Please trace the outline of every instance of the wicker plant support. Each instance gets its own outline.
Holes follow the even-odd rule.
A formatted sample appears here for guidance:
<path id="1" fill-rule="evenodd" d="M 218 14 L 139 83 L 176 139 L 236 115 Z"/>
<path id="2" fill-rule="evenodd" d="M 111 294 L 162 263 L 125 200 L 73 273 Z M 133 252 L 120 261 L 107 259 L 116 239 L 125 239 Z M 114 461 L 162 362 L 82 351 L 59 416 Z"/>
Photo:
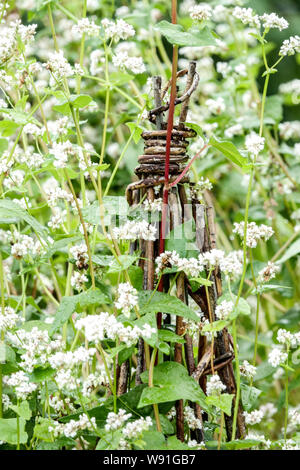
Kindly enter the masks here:
<path id="1" fill-rule="evenodd" d="M 149 112 L 149 121 L 156 124 L 156 129 L 142 133 L 145 145 L 144 154 L 138 158 L 139 166 L 134 170 L 139 179 L 127 187 L 126 195 L 129 205 L 133 206 L 146 198 L 151 202 L 161 197 L 164 178 L 167 126 L 162 114 L 169 109 L 169 104 L 161 104 L 170 83 L 161 91 L 161 77 L 153 77 L 155 108 Z M 206 389 L 206 376 L 217 371 L 226 388 L 226 392 L 232 394 L 237 393 L 232 361 L 234 357 L 230 334 L 226 328 L 219 332 L 212 347 L 207 345 L 206 337 L 199 334 L 198 355 L 195 362 L 192 339 L 187 333 L 183 318 L 176 316 L 176 333 L 185 337 L 184 347 L 180 344 L 175 344 L 174 360 L 182 364 L 184 355 L 189 374 L 197 381 L 205 393 Z M 195 222 L 197 248 L 203 253 L 216 247 L 216 240 L 214 218 L 214 210 L 209 195 L 205 195 L 205 204 L 199 202 L 193 190 L 193 185 L 186 174 L 177 185 L 171 188 L 169 195 L 169 230 L 193 218 Z M 189 67 L 178 72 L 177 77 L 187 76 L 185 91 L 182 96 L 176 99 L 175 104 L 182 104 L 178 124 L 174 126 L 172 133 L 170 159 L 170 184 L 182 173 L 189 156 L 187 156 L 188 140 L 196 136 L 196 132 L 184 125 L 187 115 L 189 99 L 197 87 L 199 79 L 195 62 L 190 62 Z M 178 275 L 176 283 L 177 297 L 187 304 L 190 296 L 201 309 L 205 317 L 213 321 L 215 320 L 215 310 L 217 299 L 222 293 L 222 288 L 220 271 L 216 267 L 210 278 L 213 284 L 208 289 L 208 298 L 204 286 L 194 292 L 187 278 L 183 272 Z M 140 266 L 144 274 L 144 290 L 153 290 L 155 286 L 155 259 L 158 255 L 158 241 L 148 241 L 140 240 L 132 244 L 132 251 L 138 247 L 141 252 Z M 120 367 L 118 376 L 118 395 L 126 392 L 129 373 L 129 363 L 125 362 Z M 180 440 L 184 440 L 183 400 L 176 402 L 176 420 L 177 436 Z M 136 377 L 136 385 L 141 383 L 140 375 L 145 369 L 144 344 L 140 338 L 138 346 Z M 237 423 L 237 438 L 242 438 L 245 434 L 245 426 L 241 407 L 240 406 Z M 225 415 L 227 439 L 231 439 L 234 402 L 231 417 Z M 192 404 L 196 417 L 202 421 L 206 418 L 198 405 Z M 202 428 L 192 432 L 192 436 L 199 442 L 204 438 Z M 164 292 L 168 291 L 170 283 L 169 277 L 166 273 L 163 277 Z M 170 314 L 163 320 L 166 327 L 170 322 Z M 187 186 L 190 190 L 191 197 L 189 201 L 186 191 Z"/>

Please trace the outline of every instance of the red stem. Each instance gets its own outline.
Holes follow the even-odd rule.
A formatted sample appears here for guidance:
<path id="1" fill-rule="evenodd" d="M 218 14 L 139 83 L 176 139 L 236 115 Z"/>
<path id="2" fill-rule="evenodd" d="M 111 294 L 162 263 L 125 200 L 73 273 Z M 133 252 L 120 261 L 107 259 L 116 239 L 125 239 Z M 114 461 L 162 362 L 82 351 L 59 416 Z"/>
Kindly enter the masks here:
<path id="1" fill-rule="evenodd" d="M 170 154 L 171 140 L 174 121 L 174 116 L 176 93 L 176 78 L 177 74 L 178 52 L 178 47 L 174 45 L 173 47 L 172 66 L 172 77 L 171 84 L 170 103 L 167 127 L 166 146 L 165 169 L 165 179 L 163 193 L 162 213 L 159 246 L 159 254 L 163 253 L 165 248 L 165 241 L 166 227 L 168 203 L 169 187 Z M 177 0 L 172 0 L 172 24 L 176 24 L 177 20 Z M 162 313 L 157 313 L 157 325 L 160 329 L 162 320 Z M 163 290 L 163 278 L 162 276 L 158 289 L 161 293 Z"/>
<path id="2" fill-rule="evenodd" d="M 203 146 L 199 152 L 197 152 L 188 164 L 184 169 L 182 173 L 169 185 L 169 188 L 171 188 L 180 182 L 181 180 L 190 168 L 196 158 L 198 158 L 203 151 L 208 147 L 208 144 L 207 144 Z"/>

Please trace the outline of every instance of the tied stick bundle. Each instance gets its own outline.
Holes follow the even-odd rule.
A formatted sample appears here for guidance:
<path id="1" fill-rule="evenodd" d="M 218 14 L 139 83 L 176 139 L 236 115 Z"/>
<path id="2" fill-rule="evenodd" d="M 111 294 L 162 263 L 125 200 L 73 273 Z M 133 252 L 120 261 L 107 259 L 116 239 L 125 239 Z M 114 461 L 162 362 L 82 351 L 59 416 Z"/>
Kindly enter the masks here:
<path id="1" fill-rule="evenodd" d="M 129 185 L 126 192 L 128 202 L 133 208 L 146 199 L 151 206 L 154 201 L 163 197 L 167 131 L 167 125 L 162 114 L 169 108 L 169 104 L 163 105 L 162 101 L 171 83 L 161 90 L 161 77 L 153 77 L 155 108 L 149 112 L 149 120 L 156 125 L 156 129 L 142 133 L 145 145 L 144 152 L 138 159 L 140 165 L 134 170 L 139 180 Z M 184 349 L 180 343 L 175 343 L 173 360 L 187 366 L 189 374 L 197 381 L 205 393 L 206 389 L 206 375 L 218 372 L 228 394 L 235 394 L 236 387 L 232 363 L 233 356 L 230 337 L 226 328 L 218 332 L 216 338 L 209 345 L 206 337 L 199 334 L 197 357 L 194 357 L 193 341 L 186 331 L 186 326 L 182 317 L 176 316 L 175 330 L 177 335 L 185 337 Z M 200 203 L 194 184 L 189 181 L 188 173 L 185 173 L 178 183 L 169 189 L 167 209 L 166 234 L 188 222 L 193 223 L 195 228 L 197 248 L 201 254 L 216 248 L 216 240 L 214 218 L 214 210 L 208 194 L 206 194 L 205 203 Z M 189 67 L 177 73 L 177 77 L 187 76 L 186 87 L 182 96 L 176 99 L 175 104 L 182 104 L 178 122 L 174 125 L 171 136 L 170 149 L 169 184 L 177 180 L 184 170 L 184 164 L 190 159 L 187 155 L 188 139 L 196 136 L 196 132 L 185 126 L 189 100 L 198 83 L 198 76 L 195 62 L 190 62 Z M 207 289 L 203 285 L 195 291 L 184 272 L 180 272 L 175 278 L 176 296 L 187 305 L 190 296 L 197 304 L 209 322 L 215 321 L 215 313 L 216 303 L 222 292 L 220 269 L 215 268 L 210 276 L 211 284 Z M 158 240 L 152 241 L 139 240 L 131 246 L 132 253 L 137 248 L 140 252 L 140 266 L 144 272 L 143 283 L 144 290 L 155 290 L 160 287 L 159 291 L 168 292 L 173 285 L 174 273 L 164 274 L 159 283 L 155 271 L 155 259 L 160 253 L 160 241 L 162 234 L 162 222 L 156 222 L 159 235 Z M 140 375 L 146 369 L 144 344 L 141 338 L 138 346 L 136 385 L 141 383 Z M 176 402 L 176 420 L 177 436 L 180 440 L 184 439 L 183 399 Z M 127 360 L 120 368 L 118 382 L 118 394 L 126 393 L 129 364 Z M 157 315 L 158 328 L 172 329 L 172 318 L 170 314 L 164 316 L 162 322 L 162 312 Z M 238 413 L 237 426 L 237 436 L 242 438 L 246 432 L 241 407 Z M 232 416 L 225 416 L 227 438 L 230 439 L 232 434 Z M 200 421 L 204 418 L 199 405 L 193 404 L 195 415 Z M 195 437 L 199 442 L 204 438 L 202 428 L 194 431 Z M 164 355 L 160 360 L 170 360 L 169 356 Z"/>

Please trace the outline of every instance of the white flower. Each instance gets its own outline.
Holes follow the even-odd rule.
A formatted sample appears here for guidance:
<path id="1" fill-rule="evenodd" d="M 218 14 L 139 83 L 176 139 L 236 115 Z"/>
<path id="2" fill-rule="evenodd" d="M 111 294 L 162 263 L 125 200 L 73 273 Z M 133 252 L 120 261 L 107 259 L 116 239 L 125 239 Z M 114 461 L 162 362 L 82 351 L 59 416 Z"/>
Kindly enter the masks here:
<path id="1" fill-rule="evenodd" d="M 265 139 L 254 132 L 251 132 L 246 138 L 245 145 L 248 152 L 253 155 L 256 156 L 264 149 L 265 141 Z"/>
<path id="2" fill-rule="evenodd" d="M 62 210 L 57 206 L 53 208 L 53 213 L 49 222 L 48 221 L 48 226 L 54 230 L 55 230 L 61 227 L 61 226 L 64 222 L 66 218 L 67 212 L 66 210 Z"/>
<path id="3" fill-rule="evenodd" d="M 70 155 L 74 155 L 75 153 L 72 143 L 68 140 L 67 141 L 60 143 L 61 142 L 58 143 L 54 142 L 52 148 L 51 150 L 50 148 L 50 153 L 54 155 L 55 160 L 54 162 L 54 166 L 58 168 L 64 168 L 66 167 L 68 162 L 68 158 Z"/>
<path id="4" fill-rule="evenodd" d="M 135 439 L 145 431 L 147 431 L 152 425 L 152 419 L 148 416 L 145 418 L 143 417 L 135 421 L 131 422 L 130 422 L 124 427 L 122 432 L 126 439 Z"/>
<path id="5" fill-rule="evenodd" d="M 74 74 L 73 70 L 71 66 L 66 59 L 62 50 L 59 51 L 51 53 L 49 53 L 49 59 L 47 63 L 43 65 L 52 72 L 56 79 L 56 80 L 60 81 L 61 79 L 65 77 L 66 78 L 70 77 Z"/>
<path id="6" fill-rule="evenodd" d="M 113 21 L 106 19 L 101 20 L 101 24 L 104 29 L 106 38 L 108 39 L 113 38 L 115 41 L 119 41 L 121 39 L 125 40 L 135 35 L 135 31 L 133 27 L 122 19 L 118 19 L 115 24 Z"/>
<path id="7" fill-rule="evenodd" d="M 37 385 L 29 380 L 29 377 L 22 370 L 17 372 L 13 373 L 9 376 L 4 376 L 3 379 L 4 384 L 8 386 L 13 388 L 13 389 L 16 394 L 17 398 L 24 400 L 32 393 L 37 389 Z"/>
<path id="8" fill-rule="evenodd" d="M 257 369 L 258 368 L 252 365 L 246 360 L 245 359 L 240 367 L 240 371 L 241 375 L 245 377 L 250 380 L 255 376 Z"/>
<path id="9" fill-rule="evenodd" d="M 262 224 L 259 226 L 254 222 L 249 222 L 247 226 L 246 245 L 251 248 L 256 248 L 257 244 L 260 239 L 264 239 L 265 241 L 269 240 L 274 233 L 273 228 Z M 244 228 L 245 226 L 244 221 L 239 223 L 234 223 L 233 233 L 237 233 L 243 240 L 244 234 Z"/>
<path id="10" fill-rule="evenodd" d="M 282 351 L 279 347 L 274 347 L 270 352 L 268 357 L 268 361 L 273 367 L 277 367 L 280 365 L 285 363 L 288 357 L 288 355 L 287 353 Z"/>
<path id="11" fill-rule="evenodd" d="M 88 279 L 86 275 L 77 271 L 75 271 L 72 276 L 71 279 L 71 286 L 73 287 L 79 292 L 84 289 L 83 288 L 85 283 L 88 282 Z"/>
<path id="12" fill-rule="evenodd" d="M 231 301 L 229 301 L 223 300 L 220 304 L 216 306 L 215 314 L 219 321 L 220 320 L 225 320 L 229 317 L 232 312 L 234 307 L 234 303 Z"/>
<path id="13" fill-rule="evenodd" d="M 289 24 L 284 18 L 280 17 L 274 13 L 269 14 L 265 14 L 260 17 L 260 18 L 265 29 L 277 28 L 281 31 L 287 28 L 288 28 Z"/>
<path id="14" fill-rule="evenodd" d="M 230 127 L 225 130 L 224 135 L 229 138 L 231 138 L 235 136 L 236 135 L 242 135 L 243 133 L 243 128 L 241 124 L 237 124 Z"/>
<path id="15" fill-rule="evenodd" d="M 300 338 L 299 333 L 292 334 L 292 333 L 284 329 L 279 329 L 277 333 L 277 341 L 282 344 L 293 348 L 297 347 L 300 342 L 299 340 Z"/>
<path id="16" fill-rule="evenodd" d="M 280 270 L 280 266 L 279 266 L 274 263 L 269 261 L 267 265 L 258 273 L 258 278 L 263 282 L 267 282 L 275 277 L 276 275 Z"/>
<path id="17" fill-rule="evenodd" d="M 19 316 L 12 307 L 6 306 L 3 313 L 1 308 L 0 313 L 0 332 L 10 329 L 14 328 L 20 318 Z"/>
<path id="18" fill-rule="evenodd" d="M 146 69 L 142 58 L 140 57 L 133 57 L 129 56 L 127 52 L 119 52 L 112 56 L 112 61 L 115 66 L 124 69 L 126 68 L 135 74 L 139 74 L 144 73 Z"/>
<path id="19" fill-rule="evenodd" d="M 208 99 L 205 104 L 206 104 L 207 107 L 212 114 L 218 115 L 224 112 L 226 108 L 225 102 L 223 98 L 221 97 L 216 98 L 218 99 Z"/>
<path id="20" fill-rule="evenodd" d="M 246 412 L 246 411 L 243 413 L 245 418 L 245 423 L 249 425 L 252 425 L 259 424 L 263 418 L 263 412 L 260 410 L 254 410 L 251 412 Z"/>
<path id="21" fill-rule="evenodd" d="M 72 33 L 79 34 L 77 35 L 81 36 L 85 34 L 88 36 L 98 36 L 100 30 L 100 26 L 96 25 L 93 20 L 92 22 L 87 18 L 83 18 L 79 20 L 78 21 L 77 25 L 74 25 L 72 29 Z"/>
<path id="22" fill-rule="evenodd" d="M 115 239 L 128 240 L 135 240 L 140 238 L 145 240 L 156 241 L 157 229 L 154 225 L 150 224 L 145 220 L 140 221 L 128 221 L 122 226 L 113 228 L 112 232 Z"/>
<path id="23" fill-rule="evenodd" d="M 208 396 L 216 395 L 220 395 L 225 389 L 226 391 L 226 386 L 222 383 L 218 375 L 213 375 L 207 383 L 206 391 Z"/>
<path id="24" fill-rule="evenodd" d="M 119 409 L 118 413 L 110 412 L 107 416 L 105 427 L 106 432 L 113 431 L 117 430 L 118 429 L 123 426 L 123 424 L 133 415 L 129 412 L 128 415 L 124 409 Z"/>
<path id="25" fill-rule="evenodd" d="M 279 124 L 279 129 L 280 135 L 284 140 L 295 139 L 299 139 L 300 137 L 300 121 L 288 121 Z"/>
<path id="26" fill-rule="evenodd" d="M 202 423 L 201 419 L 200 419 L 195 416 L 195 412 L 191 407 L 187 405 L 184 409 L 184 418 L 190 430 L 202 429 Z"/>
<path id="27" fill-rule="evenodd" d="M 83 243 L 79 245 L 76 245 L 70 248 L 70 254 L 76 261 L 76 266 L 80 269 L 84 268 L 85 270 L 87 267 L 88 257 L 88 253 L 86 244 L 84 243 Z"/>
<path id="28" fill-rule="evenodd" d="M 296 36 L 290 38 L 284 41 L 280 49 L 279 55 L 283 56 L 290 55 L 288 56 L 293 55 L 300 52 L 300 37 L 296 35 Z"/>
<path id="29" fill-rule="evenodd" d="M 200 3 L 190 8 L 189 12 L 192 19 L 196 21 L 201 21 L 199 22 L 209 19 L 212 15 L 212 9 L 210 5 L 206 3 Z"/>
<path id="30" fill-rule="evenodd" d="M 133 308 L 138 305 L 138 300 L 137 291 L 132 285 L 127 282 L 125 283 L 120 283 L 118 287 L 118 299 L 115 303 L 116 308 L 121 309 L 123 314 L 128 317 L 130 317 L 130 313 Z"/>
<path id="31" fill-rule="evenodd" d="M 252 27 L 256 27 L 258 28 L 260 27 L 260 23 L 259 16 L 255 14 L 253 9 L 251 8 L 243 8 L 236 6 L 233 11 L 233 16 L 236 18 L 241 20 L 243 24 L 246 24 Z"/>

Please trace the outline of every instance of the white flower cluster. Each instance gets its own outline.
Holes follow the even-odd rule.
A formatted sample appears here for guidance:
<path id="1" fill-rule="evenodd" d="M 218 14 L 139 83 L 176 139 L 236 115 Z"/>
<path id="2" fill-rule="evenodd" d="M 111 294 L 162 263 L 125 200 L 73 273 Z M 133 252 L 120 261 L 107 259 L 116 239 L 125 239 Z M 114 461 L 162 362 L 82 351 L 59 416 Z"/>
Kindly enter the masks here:
<path id="1" fill-rule="evenodd" d="M 75 288 L 78 292 L 81 292 L 83 290 L 84 286 L 85 283 L 88 282 L 88 279 L 86 275 L 77 271 L 75 271 L 72 276 L 71 279 L 71 286 Z"/>
<path id="2" fill-rule="evenodd" d="M 226 107 L 224 99 L 222 97 L 218 97 L 215 99 L 209 99 L 205 102 L 207 108 L 212 114 L 217 115 L 221 114 L 225 111 Z"/>
<path id="3" fill-rule="evenodd" d="M 297 348 L 300 344 L 300 332 L 294 333 L 294 334 L 284 329 L 279 329 L 277 333 L 277 341 L 281 344 L 285 345 L 292 348 Z"/>
<path id="4" fill-rule="evenodd" d="M 0 332 L 3 332 L 9 329 L 11 329 L 15 327 L 20 318 L 19 316 L 12 307 L 6 306 L 3 313 L 2 314 L 2 309 L 0 309 Z"/>
<path id="5" fill-rule="evenodd" d="M 63 210 L 59 207 L 57 206 L 53 208 L 52 211 L 53 212 L 50 219 L 48 223 L 48 226 L 54 231 L 60 228 L 66 220 L 67 212 L 66 210 Z"/>
<path id="6" fill-rule="evenodd" d="M 284 41 L 280 49 L 279 55 L 284 56 L 290 56 L 300 52 L 300 38 L 297 34 L 296 36 L 290 38 Z"/>
<path id="7" fill-rule="evenodd" d="M 107 375 L 105 369 L 104 365 L 100 371 L 101 372 L 96 374 L 92 373 L 88 375 L 86 379 L 83 381 L 82 388 L 82 395 L 86 397 L 90 397 L 90 396 L 94 390 L 96 390 L 99 386 L 108 384 L 109 383 Z"/>
<path id="8" fill-rule="evenodd" d="M 190 8 L 189 12 L 192 19 L 200 22 L 209 19 L 212 15 L 212 9 L 210 5 L 206 3 L 200 3 Z"/>
<path id="9" fill-rule="evenodd" d="M 143 203 L 143 208 L 145 211 L 154 212 L 158 211 L 159 213 L 162 209 L 162 205 L 163 203 L 162 198 L 158 198 L 151 201 L 150 202 L 147 198 Z"/>
<path id="10" fill-rule="evenodd" d="M 15 258 L 19 259 L 27 255 L 38 255 L 41 251 L 41 245 L 39 241 L 35 241 L 29 236 L 16 231 L 13 233 L 13 237 L 11 249 L 11 253 Z"/>
<path id="11" fill-rule="evenodd" d="M 251 222 L 247 224 L 247 228 L 246 245 L 251 248 L 256 248 L 258 241 L 262 239 L 266 241 L 270 239 L 270 238 L 274 233 L 272 227 L 261 224 L 259 227 L 255 222 Z M 242 239 L 244 236 L 244 230 L 245 224 L 243 220 L 242 222 L 238 223 L 234 223 L 233 233 L 237 233 Z"/>
<path id="12" fill-rule="evenodd" d="M 252 8 L 243 8 L 236 6 L 233 11 L 233 16 L 238 19 L 244 24 L 246 24 L 252 27 L 260 27 L 260 22 L 259 17 L 254 11 Z"/>
<path id="13" fill-rule="evenodd" d="M 106 39 L 110 39 L 113 38 L 116 42 L 120 40 L 121 39 L 125 40 L 135 35 L 135 31 L 133 27 L 122 19 L 119 19 L 115 22 L 112 21 L 105 18 L 101 22 L 101 24 L 104 30 Z"/>
<path id="14" fill-rule="evenodd" d="M 125 51 L 123 52 L 121 51 L 116 53 L 116 54 L 112 56 L 112 61 L 115 67 L 117 67 L 121 69 L 122 70 L 126 69 L 130 70 L 133 74 L 139 74 L 144 73 L 146 69 L 142 57 L 135 57 L 129 56 L 127 52 Z"/>
<path id="15" fill-rule="evenodd" d="M 27 397 L 37 389 L 37 385 L 29 380 L 29 377 L 22 371 L 17 372 L 13 373 L 9 376 L 3 376 L 3 383 L 7 386 L 12 388 L 16 394 L 17 398 L 22 400 L 27 399 Z"/>
<path id="16" fill-rule="evenodd" d="M 49 334 L 47 330 L 41 330 L 34 326 L 30 332 L 20 328 L 16 334 L 8 333 L 9 341 L 16 347 L 22 351 L 20 366 L 28 372 L 32 372 L 35 365 L 45 365 L 47 362 L 51 354 L 61 348 L 62 343 L 60 338 L 53 340 L 50 339 Z"/>
<path id="17" fill-rule="evenodd" d="M 130 317 L 130 313 L 134 307 L 138 305 L 138 295 L 137 291 L 130 283 L 126 282 L 127 283 L 120 283 L 118 287 L 118 298 L 116 302 L 115 301 L 115 305 L 117 309 L 121 309 L 123 314 L 127 317 L 129 318 Z"/>
<path id="18" fill-rule="evenodd" d="M 223 300 L 220 304 L 216 306 L 215 313 L 216 316 L 218 320 L 224 320 L 228 319 L 228 318 L 232 312 L 234 307 L 234 303 L 231 301 L 229 301 Z"/>
<path id="19" fill-rule="evenodd" d="M 97 343 L 107 338 L 113 340 L 119 339 L 119 341 L 124 342 L 128 347 L 136 343 L 140 336 L 142 336 L 147 339 L 151 337 L 156 331 L 153 327 L 152 329 L 149 324 L 144 324 L 142 328 L 135 326 L 134 327 L 128 326 L 126 327 L 113 316 L 106 312 L 95 315 L 88 315 L 85 317 L 78 320 L 75 325 L 77 329 L 82 329 L 84 328 L 87 341 Z"/>
<path id="20" fill-rule="evenodd" d="M 245 377 L 249 380 L 250 380 L 255 376 L 257 369 L 258 368 L 252 365 L 246 360 L 244 360 L 242 364 L 240 366 L 240 371 L 241 375 Z"/>
<path id="21" fill-rule="evenodd" d="M 49 53 L 49 57 L 48 61 L 43 65 L 53 74 L 55 81 L 60 81 L 64 78 L 70 77 L 74 75 L 74 72 L 72 67 L 64 56 L 63 50 L 59 50 L 52 53 Z"/>
<path id="22" fill-rule="evenodd" d="M 264 148 L 265 143 L 265 139 L 254 132 L 252 132 L 246 137 L 245 144 L 246 148 L 249 153 L 254 156 L 257 156 Z"/>
<path id="23" fill-rule="evenodd" d="M 180 258 L 176 251 L 167 251 L 158 256 L 155 261 L 157 266 L 156 273 L 158 274 L 166 268 L 176 268 L 180 271 L 184 271 L 188 277 L 197 277 L 206 269 L 213 269 L 218 265 L 223 273 L 229 277 L 234 277 L 240 273 L 242 269 L 242 251 L 235 251 L 226 256 L 222 250 L 214 249 L 203 254 L 199 254 L 198 258 Z"/>
<path id="24" fill-rule="evenodd" d="M 258 279 L 262 282 L 267 282 L 275 277 L 276 275 L 280 270 L 280 266 L 270 261 L 269 261 L 267 265 L 263 269 L 259 271 L 258 275 Z"/>
<path id="25" fill-rule="evenodd" d="M 273 367 L 277 367 L 280 365 L 285 363 L 288 358 L 288 354 L 280 349 L 279 347 L 274 347 L 270 352 L 268 357 L 268 361 Z"/>
<path id="26" fill-rule="evenodd" d="M 246 24 L 252 27 L 260 28 L 261 24 L 267 30 L 272 28 L 276 28 L 281 31 L 284 29 L 288 28 L 289 24 L 284 18 L 280 17 L 274 13 L 268 14 L 265 13 L 264 15 L 260 16 L 257 15 L 252 8 L 242 8 L 237 6 L 233 11 L 233 16 L 236 18 L 241 20 L 243 24 Z"/>
<path id="27" fill-rule="evenodd" d="M 69 156 L 71 156 L 75 155 L 75 151 L 72 144 L 68 139 L 67 141 L 63 142 L 53 143 L 52 149 L 50 149 L 50 153 L 54 156 L 55 160 L 54 162 L 54 166 L 58 168 L 65 168 L 67 165 Z"/>
<path id="28" fill-rule="evenodd" d="M 127 412 L 123 409 L 119 409 L 118 413 L 110 412 L 107 416 L 105 425 L 105 429 L 107 432 L 114 431 L 122 427 L 123 425 L 132 415 L 131 413 L 125 413 Z"/>
<path id="29" fill-rule="evenodd" d="M 285 121 L 287 122 L 280 123 L 279 126 L 279 130 L 281 138 L 285 140 L 294 139 L 300 139 L 300 121 Z"/>
<path id="30" fill-rule="evenodd" d="M 248 425 L 252 425 L 259 424 L 263 418 L 264 416 L 263 411 L 259 410 L 254 410 L 250 412 L 248 412 L 244 411 L 245 423 Z"/>
<path id="31" fill-rule="evenodd" d="M 87 349 L 82 346 L 73 351 L 69 351 L 63 352 L 64 351 L 59 351 L 49 357 L 49 363 L 53 369 L 57 369 L 63 367 L 67 369 L 71 369 L 75 366 L 80 365 L 87 363 L 94 357 L 96 353 L 96 348 L 91 348 Z"/>
<path id="32" fill-rule="evenodd" d="M 88 254 L 87 247 L 85 243 L 81 243 L 80 245 L 76 245 L 70 248 L 70 254 L 76 261 L 76 266 L 80 269 L 87 269 L 88 258 Z"/>
<path id="33" fill-rule="evenodd" d="M 63 435 L 66 437 L 74 438 L 80 431 L 89 430 L 91 431 L 96 428 L 96 419 L 93 417 L 89 418 L 86 414 L 81 414 L 78 421 L 73 420 L 73 419 L 66 423 L 53 422 L 53 425 L 49 426 L 48 431 L 53 433 L 54 437 L 57 437 Z"/>
<path id="34" fill-rule="evenodd" d="M 281 31 L 288 28 L 289 24 L 284 18 L 280 17 L 274 13 L 268 14 L 266 13 L 260 17 L 262 21 L 263 26 L 265 29 L 269 29 L 273 28 L 278 29 Z"/>
<path id="35" fill-rule="evenodd" d="M 243 133 L 243 129 L 242 125 L 238 123 L 230 127 L 225 130 L 224 135 L 228 138 L 232 138 L 237 135 L 242 135 Z"/>
<path id="36" fill-rule="evenodd" d="M 100 26 L 96 25 L 93 20 L 89 20 L 89 18 L 83 18 L 79 20 L 78 21 L 77 25 L 74 25 L 72 29 L 72 33 L 77 34 L 81 36 L 84 34 L 88 36 L 99 36 Z"/>
<path id="37" fill-rule="evenodd" d="M 202 429 L 202 421 L 198 418 L 195 416 L 195 412 L 194 411 L 191 407 L 187 405 L 184 409 L 184 418 L 190 430 Z"/>
<path id="38" fill-rule="evenodd" d="M 207 383 L 206 390 L 208 396 L 219 395 L 225 390 L 226 390 L 226 387 L 222 382 L 217 374 L 213 375 L 212 375 Z"/>
<path id="39" fill-rule="evenodd" d="M 145 220 L 140 221 L 128 221 L 122 226 L 113 228 L 112 232 L 115 239 L 120 240 L 132 240 L 140 239 L 152 241 L 155 241 L 157 236 L 157 229 L 154 224 L 150 224 Z"/>
<path id="40" fill-rule="evenodd" d="M 70 398 L 68 397 L 64 397 L 64 401 L 57 396 L 50 395 L 49 398 L 49 403 L 50 407 L 54 409 L 57 414 L 61 414 L 64 415 L 70 413 L 68 412 L 72 412 L 72 413 L 76 411 L 76 409 L 72 403 Z"/>
<path id="41" fill-rule="evenodd" d="M 204 179 L 204 177 L 201 177 L 199 181 L 196 183 L 195 188 L 201 192 L 202 192 L 206 190 L 211 190 L 213 187 L 212 183 L 210 182 L 208 178 Z"/>
<path id="42" fill-rule="evenodd" d="M 143 432 L 148 430 L 152 425 L 152 420 L 150 416 L 148 416 L 145 418 L 143 417 L 135 421 L 127 423 L 127 425 L 123 428 L 122 432 L 125 438 L 130 440 L 138 438 Z"/>

